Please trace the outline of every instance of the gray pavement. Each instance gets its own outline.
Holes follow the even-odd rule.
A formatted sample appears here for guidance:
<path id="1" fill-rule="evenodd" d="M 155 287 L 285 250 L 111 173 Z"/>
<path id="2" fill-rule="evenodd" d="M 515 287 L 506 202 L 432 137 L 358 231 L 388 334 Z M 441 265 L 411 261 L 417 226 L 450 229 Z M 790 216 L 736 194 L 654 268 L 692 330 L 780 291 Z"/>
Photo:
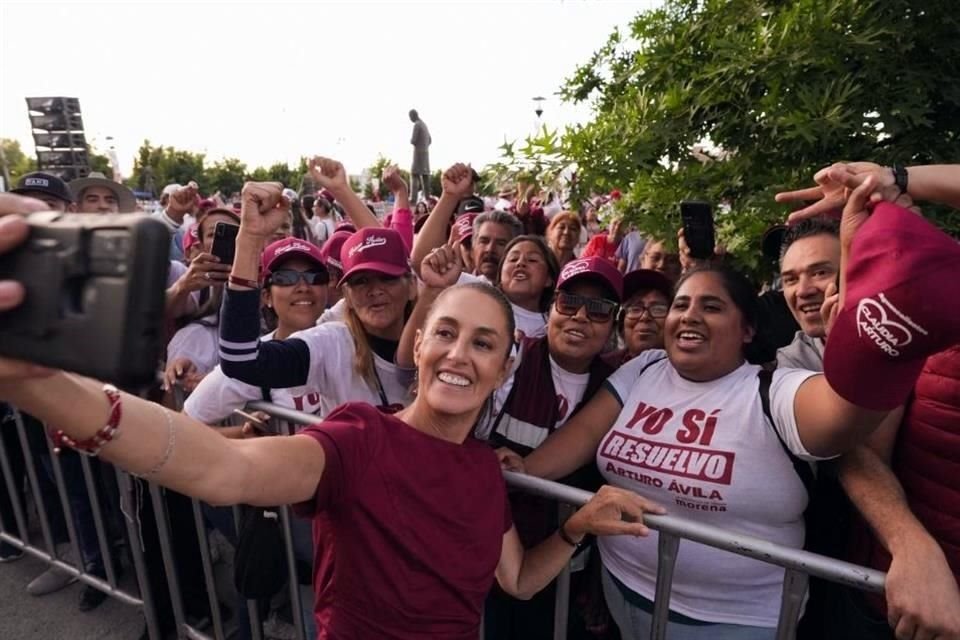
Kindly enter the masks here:
<path id="1" fill-rule="evenodd" d="M 109 598 L 94 611 L 83 613 L 76 609 L 82 584 L 76 583 L 58 592 L 35 598 L 26 592 L 27 583 L 45 570 L 46 566 L 42 561 L 26 555 L 15 562 L 0 564 L 0 640 L 136 640 L 143 629 L 142 618 L 137 608 Z M 131 577 L 126 577 L 120 584 L 125 587 L 131 583 Z"/>

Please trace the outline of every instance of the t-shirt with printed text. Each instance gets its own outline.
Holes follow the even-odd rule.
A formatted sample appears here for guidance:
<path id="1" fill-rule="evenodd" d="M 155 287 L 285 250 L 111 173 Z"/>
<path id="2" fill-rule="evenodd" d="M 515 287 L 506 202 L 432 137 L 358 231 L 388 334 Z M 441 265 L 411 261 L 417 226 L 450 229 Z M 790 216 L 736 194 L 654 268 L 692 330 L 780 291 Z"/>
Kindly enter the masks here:
<path id="1" fill-rule="evenodd" d="M 814 372 L 791 369 L 775 371 L 770 389 L 771 412 L 776 427 L 770 426 L 763 412 L 759 390 L 758 366 L 744 364 L 716 381 L 696 382 L 681 377 L 660 350 L 647 350 L 620 368 L 605 383 L 624 408 L 601 442 L 595 460 L 608 483 L 634 491 L 665 506 L 669 514 L 686 517 L 797 549 L 803 545 L 807 492 L 781 445 L 774 427 L 794 454 L 806 460 L 816 460 L 800 442 L 793 407 L 797 390 Z M 678 613 L 703 621 L 769 627 L 777 627 L 784 568 L 684 540 L 678 554 L 670 605 Z M 647 537 L 613 536 L 598 539 L 604 566 L 627 587 L 650 600 L 654 598 L 658 552 L 657 533 Z"/>

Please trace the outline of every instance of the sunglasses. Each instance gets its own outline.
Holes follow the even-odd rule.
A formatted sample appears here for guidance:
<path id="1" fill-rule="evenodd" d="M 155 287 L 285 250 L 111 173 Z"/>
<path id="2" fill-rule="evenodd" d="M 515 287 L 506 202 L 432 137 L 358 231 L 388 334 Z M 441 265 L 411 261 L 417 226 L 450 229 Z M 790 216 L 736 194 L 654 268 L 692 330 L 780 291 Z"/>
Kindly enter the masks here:
<path id="1" fill-rule="evenodd" d="M 284 287 L 296 285 L 301 279 L 308 285 L 324 285 L 329 283 L 330 279 L 329 273 L 325 270 L 319 271 L 299 271 L 291 269 L 281 269 L 273 272 L 270 276 L 270 282 L 274 285 Z"/>
<path id="2" fill-rule="evenodd" d="M 602 323 L 612 320 L 618 308 L 618 303 L 602 298 L 592 298 L 561 292 L 557 293 L 554 302 L 555 310 L 562 315 L 569 316 L 575 316 L 581 308 L 585 308 L 587 317 L 591 322 Z"/>
<path id="3" fill-rule="evenodd" d="M 632 320 L 642 318 L 645 312 L 649 314 L 651 318 L 660 319 L 666 317 L 669 311 L 669 305 L 661 303 L 655 303 L 648 305 L 641 303 L 634 303 L 623 308 L 623 312 L 625 317 Z"/>

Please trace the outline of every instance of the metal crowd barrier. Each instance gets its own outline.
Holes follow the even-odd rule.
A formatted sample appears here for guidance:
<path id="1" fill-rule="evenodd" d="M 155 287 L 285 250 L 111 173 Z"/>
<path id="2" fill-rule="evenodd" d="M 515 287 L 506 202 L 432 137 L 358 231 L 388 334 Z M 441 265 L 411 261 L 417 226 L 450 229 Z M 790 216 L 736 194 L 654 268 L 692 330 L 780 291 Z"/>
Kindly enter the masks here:
<path id="1" fill-rule="evenodd" d="M 776 638 L 782 640 L 793 639 L 810 575 L 871 592 L 883 592 L 885 573 L 725 530 L 676 515 L 647 515 L 644 522 L 659 533 L 659 559 L 651 639 L 665 639 L 673 573 L 681 538 L 785 567 L 783 593 Z M 9 531 L 0 526 L 0 539 L 73 575 L 117 600 L 142 609 L 151 640 L 161 638 L 142 547 L 136 504 L 123 508 L 123 499 L 136 493 L 139 480 L 115 469 L 127 539 L 138 591 L 121 588 L 106 533 L 107 528 L 100 505 L 101 501 L 89 459 L 82 457 L 82 468 L 107 579 L 101 579 L 65 561 L 58 555 L 38 478 L 38 470 L 30 452 L 26 430 L 20 415 L 14 411 L 17 435 L 24 454 L 25 473 L 36 505 L 43 547 L 30 541 L 27 516 L 14 490 L 15 481 L 5 445 L 0 439 L 0 465 L 9 492 L 17 531 Z M 148 484 L 168 587 L 174 620 L 180 636 L 197 640 L 224 640 L 231 635 L 221 613 L 217 591 L 208 530 L 199 501 L 192 500 L 193 518 L 202 561 L 203 577 L 210 608 L 209 627 L 201 628 L 187 619 L 163 491 L 158 485 Z M 508 487 L 553 499 L 565 505 L 580 506 L 592 498 L 592 493 L 523 474 L 504 472 Z M 280 508 L 293 625 L 297 640 L 307 640 L 297 579 L 289 507 Z M 265 402 L 252 402 L 246 408 L 270 414 L 282 433 L 294 433 L 294 425 L 313 424 L 319 419 L 315 416 Z M 82 558 L 60 462 L 47 441 L 57 490 L 74 558 Z M 554 632 L 555 640 L 566 639 L 570 586 L 570 567 L 557 578 Z M 250 600 L 246 606 L 253 640 L 263 640 L 264 632 L 257 602 Z M 234 507 L 234 524 L 239 529 L 239 511 Z M 101 471 L 113 468 L 103 464 Z"/>

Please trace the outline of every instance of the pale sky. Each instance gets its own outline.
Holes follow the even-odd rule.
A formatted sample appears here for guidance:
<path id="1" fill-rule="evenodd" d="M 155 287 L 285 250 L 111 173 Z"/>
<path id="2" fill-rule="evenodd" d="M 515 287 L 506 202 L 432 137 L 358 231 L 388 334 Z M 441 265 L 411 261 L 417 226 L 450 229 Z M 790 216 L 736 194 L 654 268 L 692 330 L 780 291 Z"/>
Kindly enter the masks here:
<path id="1" fill-rule="evenodd" d="M 0 137 L 17 138 L 28 154 L 34 150 L 24 97 L 33 95 L 79 97 L 88 141 L 104 152 L 112 135 L 124 175 L 129 175 L 136 150 L 143 140 L 206 153 L 209 160 L 235 156 L 252 167 L 280 161 L 295 162 L 302 155 L 328 155 L 343 161 L 349 173 L 359 173 L 382 153 L 407 168 L 411 158 L 409 108 L 416 108 L 432 133 L 431 168 L 438 169 L 460 160 L 480 166 L 497 159 L 500 143 L 528 135 L 536 125 L 533 96 L 545 96 L 543 123 L 553 127 L 589 118 L 589 107 L 562 105 L 554 92 L 602 44 L 615 26 L 625 26 L 636 13 L 658 1 L 549 0 L 517 2 L 257 2 L 14 2 L 0 0 Z"/>

